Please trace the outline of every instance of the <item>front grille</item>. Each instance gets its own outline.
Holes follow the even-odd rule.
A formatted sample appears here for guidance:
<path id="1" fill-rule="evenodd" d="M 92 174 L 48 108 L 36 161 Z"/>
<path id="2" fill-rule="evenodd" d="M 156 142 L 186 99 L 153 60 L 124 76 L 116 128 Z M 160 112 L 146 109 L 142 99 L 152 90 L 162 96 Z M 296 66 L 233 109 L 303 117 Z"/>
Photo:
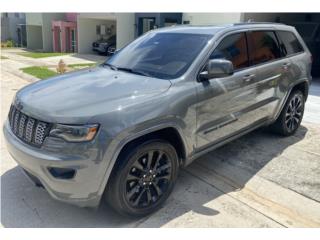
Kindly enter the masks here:
<path id="1" fill-rule="evenodd" d="M 42 145 L 45 139 L 48 135 L 51 128 L 51 124 L 46 122 L 41 121 L 33 118 L 26 115 L 20 111 L 14 106 L 12 105 L 10 109 L 8 118 L 9 120 L 10 127 L 12 131 L 18 138 L 27 143 L 34 146 L 39 147 Z"/>

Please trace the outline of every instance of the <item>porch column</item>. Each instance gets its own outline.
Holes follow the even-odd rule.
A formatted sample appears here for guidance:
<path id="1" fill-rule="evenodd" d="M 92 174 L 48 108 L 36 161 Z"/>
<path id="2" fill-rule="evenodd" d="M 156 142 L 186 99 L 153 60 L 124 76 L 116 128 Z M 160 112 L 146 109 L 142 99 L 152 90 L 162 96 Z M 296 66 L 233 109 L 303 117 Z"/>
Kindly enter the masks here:
<path id="1" fill-rule="evenodd" d="M 66 27 L 62 25 L 60 29 L 61 29 L 60 41 L 61 45 L 60 44 L 61 48 L 61 52 L 66 52 Z"/>

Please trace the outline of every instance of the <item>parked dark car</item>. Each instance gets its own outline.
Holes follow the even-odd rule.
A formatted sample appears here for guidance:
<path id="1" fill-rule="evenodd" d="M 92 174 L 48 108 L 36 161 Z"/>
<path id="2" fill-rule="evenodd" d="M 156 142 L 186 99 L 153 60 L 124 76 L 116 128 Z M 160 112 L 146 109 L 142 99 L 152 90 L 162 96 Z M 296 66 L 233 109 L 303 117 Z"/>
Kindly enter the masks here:
<path id="1" fill-rule="evenodd" d="M 38 186 L 43 186 L 53 198 L 80 206 L 96 207 L 102 199 L 123 215 L 144 216 L 160 208 L 172 191 L 181 168 L 186 166 L 202 155 L 259 127 L 267 126 L 275 132 L 284 136 L 291 136 L 297 131 L 302 120 L 311 78 L 311 53 L 294 27 L 281 24 L 244 23 L 220 26 L 178 26 L 149 31 L 123 48 L 98 67 L 65 74 L 31 84 L 18 91 L 11 106 L 8 118 L 4 125 L 4 134 L 10 154 Z"/>
<path id="2" fill-rule="evenodd" d="M 320 75 L 320 23 L 312 22 L 299 22 L 295 23 L 289 23 L 292 25 L 296 28 L 299 33 L 308 47 L 313 57 L 312 71 L 312 75 L 315 76 L 319 77 Z"/>
<path id="3" fill-rule="evenodd" d="M 116 35 L 114 35 L 106 39 L 101 39 L 92 43 L 92 49 L 100 54 L 111 55 L 115 52 L 116 48 Z"/>

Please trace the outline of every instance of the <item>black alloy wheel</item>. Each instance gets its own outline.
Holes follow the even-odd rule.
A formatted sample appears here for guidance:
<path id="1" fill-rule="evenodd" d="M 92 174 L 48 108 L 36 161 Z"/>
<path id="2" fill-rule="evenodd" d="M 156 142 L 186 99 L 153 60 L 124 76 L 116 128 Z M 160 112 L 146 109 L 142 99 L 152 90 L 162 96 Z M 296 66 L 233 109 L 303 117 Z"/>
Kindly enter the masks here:
<path id="1" fill-rule="evenodd" d="M 287 111 L 285 115 L 285 123 L 288 130 L 288 132 L 292 132 L 296 130 L 298 127 L 302 119 L 303 113 L 303 101 L 304 101 L 301 94 L 295 94 L 291 99 L 288 106 Z"/>
<path id="2" fill-rule="evenodd" d="M 159 200 L 167 189 L 172 178 L 172 171 L 171 162 L 168 155 L 164 152 L 156 149 L 152 149 L 138 157 L 134 163 L 131 167 L 127 175 L 126 182 L 126 198 L 128 202 L 132 207 L 141 208 L 147 207 L 153 204 Z"/>
<path id="3" fill-rule="evenodd" d="M 138 217 L 147 215 L 159 209 L 169 196 L 175 184 L 178 174 L 179 165 L 178 158 L 175 148 L 168 142 L 161 140 L 154 139 L 134 146 L 121 155 L 118 164 L 112 172 L 106 191 L 105 196 L 109 205 L 122 215 Z"/>
<path id="4" fill-rule="evenodd" d="M 294 90 L 290 95 L 277 120 L 271 125 L 271 129 L 277 133 L 278 133 L 284 136 L 288 136 L 292 135 L 296 132 L 300 125 L 303 117 L 304 111 L 305 102 L 305 98 L 303 94 L 300 90 Z"/>

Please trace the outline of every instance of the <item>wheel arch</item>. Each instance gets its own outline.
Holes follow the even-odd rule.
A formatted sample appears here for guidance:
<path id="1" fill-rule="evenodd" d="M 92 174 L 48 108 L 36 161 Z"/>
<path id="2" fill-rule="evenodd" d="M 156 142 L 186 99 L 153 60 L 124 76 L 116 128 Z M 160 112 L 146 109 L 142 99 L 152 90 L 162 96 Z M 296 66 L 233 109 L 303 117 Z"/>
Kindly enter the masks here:
<path id="1" fill-rule="evenodd" d="M 302 91 L 303 94 L 305 98 L 305 100 L 307 100 L 309 89 L 309 81 L 306 79 L 303 80 L 295 83 L 294 83 L 288 90 L 283 102 L 282 103 L 279 109 L 272 122 L 276 120 L 278 118 L 282 111 L 290 95 L 293 91 L 298 90 Z"/>
<path id="2" fill-rule="evenodd" d="M 186 158 L 186 148 L 182 135 L 179 130 L 175 127 L 171 126 L 168 126 L 163 128 L 151 131 L 148 132 L 141 135 L 138 135 L 126 141 L 124 145 L 122 146 L 120 151 L 116 159 L 115 165 L 121 156 L 123 154 L 135 146 L 149 140 L 156 139 L 164 140 L 170 143 L 175 149 L 179 158 L 179 161 L 180 165 L 183 164 Z"/>
<path id="3" fill-rule="evenodd" d="M 120 160 L 122 155 L 132 147 L 140 143 L 153 139 L 160 139 L 165 140 L 172 144 L 176 150 L 179 158 L 179 166 L 184 165 L 185 161 L 187 157 L 187 147 L 186 142 L 183 136 L 182 131 L 178 126 L 170 125 L 164 125 L 160 126 L 140 132 L 130 136 L 131 137 L 119 142 L 116 153 L 114 154 L 108 167 L 105 175 L 105 179 L 100 188 L 100 194 L 102 195 L 107 187 L 111 176 L 113 172 Z"/>
<path id="4" fill-rule="evenodd" d="M 296 83 L 297 84 L 293 85 L 289 93 L 290 96 L 291 92 L 295 91 L 296 90 L 300 90 L 303 94 L 305 98 L 305 100 L 307 100 L 309 89 L 309 84 L 307 80 L 304 80 L 304 81 Z"/>

